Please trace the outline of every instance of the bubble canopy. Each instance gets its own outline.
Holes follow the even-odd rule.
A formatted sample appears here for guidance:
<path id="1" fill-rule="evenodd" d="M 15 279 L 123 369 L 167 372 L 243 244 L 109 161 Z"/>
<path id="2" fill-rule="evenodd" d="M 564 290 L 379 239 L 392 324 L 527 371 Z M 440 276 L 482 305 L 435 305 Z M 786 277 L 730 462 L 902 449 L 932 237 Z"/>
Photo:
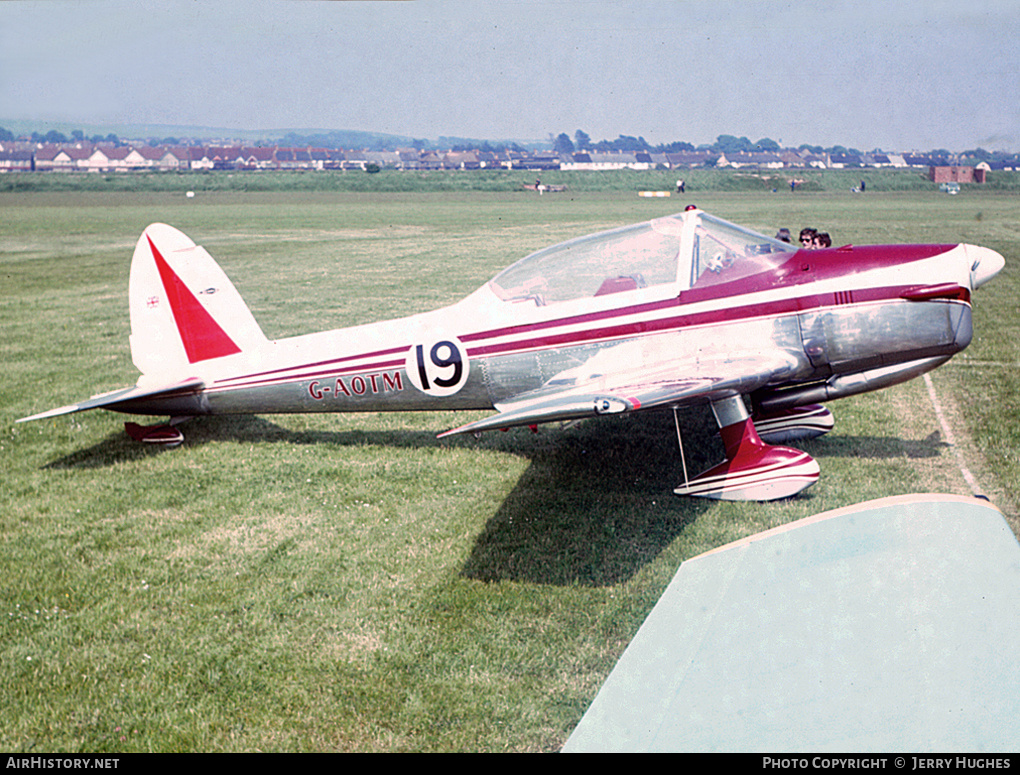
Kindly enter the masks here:
<path id="1" fill-rule="evenodd" d="M 490 281 L 490 287 L 500 299 L 510 302 L 530 301 L 540 306 L 649 288 L 654 296 L 677 295 L 684 290 L 737 279 L 773 269 L 798 249 L 794 246 L 735 225 L 698 210 L 686 212 L 575 239 L 537 251 L 514 264 Z"/>

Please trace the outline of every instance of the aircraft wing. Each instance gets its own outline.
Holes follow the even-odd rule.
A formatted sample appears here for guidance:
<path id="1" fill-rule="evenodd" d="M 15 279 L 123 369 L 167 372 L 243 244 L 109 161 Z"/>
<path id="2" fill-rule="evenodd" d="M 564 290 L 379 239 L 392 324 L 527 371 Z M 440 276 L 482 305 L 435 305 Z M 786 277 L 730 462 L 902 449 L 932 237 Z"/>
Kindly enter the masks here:
<path id="1" fill-rule="evenodd" d="M 881 499 L 805 518 L 684 561 L 562 749 L 571 752 L 753 751 L 812 752 L 1013 752 L 1020 737 L 1020 674 L 1015 665 L 1015 635 L 1020 629 L 1020 546 L 1000 511 L 984 500 L 950 495 L 916 494 Z"/>
<path id="2" fill-rule="evenodd" d="M 749 353 L 707 358 L 668 360 L 653 364 L 637 363 L 632 366 L 603 372 L 589 364 L 560 373 L 537 389 L 496 404 L 497 414 L 442 433 L 440 437 L 556 421 L 566 421 L 659 407 L 681 405 L 752 392 L 768 383 L 772 378 L 788 374 L 795 366 L 795 360 L 782 350 L 765 353 Z"/>
<path id="3" fill-rule="evenodd" d="M 174 393 L 198 391 L 204 387 L 204 382 L 197 378 L 191 378 L 171 384 L 152 387 L 143 387 L 137 386 L 125 388 L 102 394 L 96 395 L 84 401 L 51 410 L 17 420 L 16 422 L 24 422 L 53 417 L 98 408 L 104 408 L 113 409 L 119 404 L 146 398 L 160 397 Z"/>

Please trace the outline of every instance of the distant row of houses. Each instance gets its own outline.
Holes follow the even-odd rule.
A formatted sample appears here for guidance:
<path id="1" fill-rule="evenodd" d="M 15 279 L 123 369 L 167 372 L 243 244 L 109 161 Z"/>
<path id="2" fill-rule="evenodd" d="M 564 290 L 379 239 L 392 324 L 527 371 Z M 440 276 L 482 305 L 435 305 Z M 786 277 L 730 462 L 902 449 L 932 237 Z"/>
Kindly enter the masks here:
<path id="1" fill-rule="evenodd" d="M 438 151 L 411 149 L 392 151 L 377 151 L 269 146 L 168 146 L 95 144 L 80 142 L 71 144 L 0 143 L 0 172 L 103 172 L 223 170 L 365 170 L 369 169 L 434 170 L 512 169 L 517 170 L 635 170 L 705 168 L 801 169 L 896 168 L 945 166 L 945 160 L 919 154 L 831 154 L 792 150 L 753 153 L 745 152 L 723 154 L 706 150 L 671 153 L 635 152 L 579 152 L 561 154 L 550 151 Z M 977 166 L 992 170 L 995 166 L 984 163 Z M 1000 163 L 999 168 L 1013 169 Z"/>

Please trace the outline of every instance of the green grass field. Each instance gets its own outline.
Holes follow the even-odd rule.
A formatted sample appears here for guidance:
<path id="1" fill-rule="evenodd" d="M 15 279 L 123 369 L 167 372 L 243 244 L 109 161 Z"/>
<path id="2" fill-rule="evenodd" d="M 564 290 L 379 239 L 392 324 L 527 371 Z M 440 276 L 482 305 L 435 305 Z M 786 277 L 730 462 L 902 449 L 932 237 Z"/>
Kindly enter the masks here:
<path id="1" fill-rule="evenodd" d="M 203 190 L 191 200 L 177 190 L 0 192 L 0 313 L 3 371 L 0 431 L 0 751 L 553 751 L 560 747 L 682 560 L 741 537 L 809 515 L 876 497 L 920 491 L 971 494 L 957 463 L 958 453 L 1017 531 L 1020 496 L 1020 314 L 1020 198 L 1014 193 L 969 190 L 955 198 L 929 192 L 693 192 L 684 200 L 641 200 L 631 191 L 576 191 L 540 197 L 515 191 L 372 192 Z M 14 419 L 135 382 L 128 344 L 127 285 L 132 246 L 147 223 L 162 220 L 183 230 L 217 257 L 271 338 L 420 312 L 457 300 L 524 254 L 555 241 L 680 210 L 686 201 L 766 233 L 811 225 L 831 232 L 835 243 L 972 242 L 1000 250 L 1008 265 L 995 281 L 975 295 L 975 338 L 970 348 L 931 376 L 958 443 L 947 447 L 922 380 L 830 404 L 838 423 L 829 437 L 801 444 L 823 467 L 820 481 L 796 500 L 769 504 L 707 503 L 671 494 L 683 477 L 671 414 L 657 412 L 578 425 L 437 441 L 436 433 L 467 421 L 470 414 L 297 415 L 199 419 L 183 426 L 187 442 L 175 451 L 141 448 L 123 434 L 123 415 L 95 411 L 16 426 Z M 695 472 L 722 458 L 708 412 L 682 412 L 688 468 Z"/>

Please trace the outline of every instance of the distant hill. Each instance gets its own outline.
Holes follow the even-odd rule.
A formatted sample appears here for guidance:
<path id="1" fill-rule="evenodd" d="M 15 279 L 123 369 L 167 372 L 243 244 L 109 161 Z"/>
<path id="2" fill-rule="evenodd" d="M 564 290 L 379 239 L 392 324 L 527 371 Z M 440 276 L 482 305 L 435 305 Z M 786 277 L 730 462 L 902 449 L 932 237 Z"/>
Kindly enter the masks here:
<path id="1" fill-rule="evenodd" d="M 206 141 L 230 140 L 251 143 L 262 141 L 279 144 L 286 136 L 333 138 L 344 141 L 349 147 L 363 147 L 382 143 L 404 145 L 411 143 L 413 138 L 387 134 L 361 131 L 295 128 L 284 128 L 257 130 L 177 125 L 143 124 L 108 124 L 98 125 L 66 122 L 5 119 L 0 118 L 0 125 L 19 136 L 37 132 L 44 134 L 52 129 L 70 137 L 73 130 L 81 130 L 86 137 L 114 134 L 121 138 L 139 139 L 175 137 Z"/>
<path id="2" fill-rule="evenodd" d="M 80 130 L 86 137 L 115 135 L 119 138 L 137 140 L 175 138 L 201 141 L 206 143 L 235 142 L 250 144 L 261 143 L 279 145 L 312 146 L 382 150 L 392 150 L 403 147 L 438 148 L 449 147 L 451 141 L 478 146 L 483 143 L 497 144 L 493 141 L 443 137 L 436 139 L 418 138 L 375 132 L 313 128 L 285 128 L 254 130 L 176 125 L 144 124 L 108 124 L 100 125 L 52 121 L 41 121 L 0 118 L 0 126 L 11 131 L 15 136 L 30 135 L 35 131 L 43 135 L 52 130 L 59 132 L 70 138 L 73 131 Z M 528 149 L 549 147 L 549 141 L 522 140 L 502 140 L 499 144 L 516 144 Z"/>

